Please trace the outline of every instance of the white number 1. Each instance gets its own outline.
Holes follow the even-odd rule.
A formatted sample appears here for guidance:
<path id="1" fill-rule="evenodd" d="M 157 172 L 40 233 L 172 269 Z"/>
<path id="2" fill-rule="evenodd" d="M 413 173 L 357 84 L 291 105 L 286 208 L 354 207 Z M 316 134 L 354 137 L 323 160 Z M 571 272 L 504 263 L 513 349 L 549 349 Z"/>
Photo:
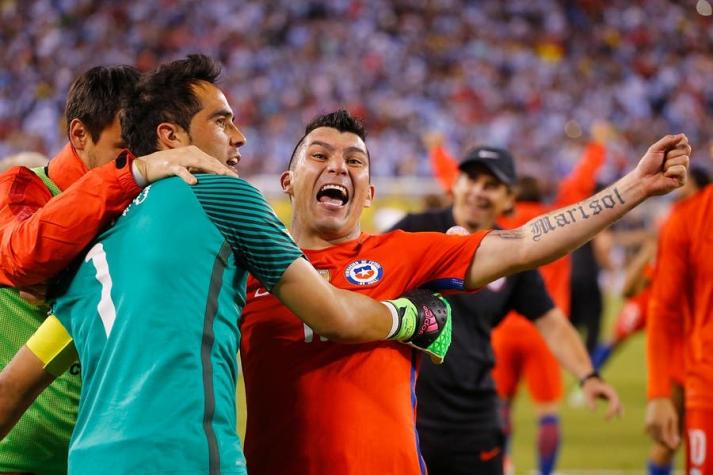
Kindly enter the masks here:
<path id="1" fill-rule="evenodd" d="M 101 285 L 101 296 L 98 304 L 97 309 L 105 330 L 106 336 L 108 337 L 112 329 L 116 316 L 116 310 L 113 302 L 111 298 L 112 282 L 106 256 L 102 243 L 98 243 L 92 247 L 85 258 L 85 262 L 91 261 L 96 271 L 96 277 Z"/>

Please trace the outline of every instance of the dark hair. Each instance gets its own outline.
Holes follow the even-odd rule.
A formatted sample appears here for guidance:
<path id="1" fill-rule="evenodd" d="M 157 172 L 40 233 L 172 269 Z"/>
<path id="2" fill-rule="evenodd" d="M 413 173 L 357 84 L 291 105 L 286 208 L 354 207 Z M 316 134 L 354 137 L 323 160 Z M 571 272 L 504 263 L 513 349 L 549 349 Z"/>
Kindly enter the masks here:
<path id="1" fill-rule="evenodd" d="M 200 54 L 193 54 L 184 59 L 175 61 L 159 66 L 154 72 L 146 74 L 139 82 L 135 96 L 127 105 L 121 118 L 122 136 L 128 147 L 134 154 L 140 156 L 155 152 L 158 144 L 156 129 L 159 124 L 164 122 L 175 123 L 188 132 L 192 118 L 201 108 L 201 104 L 192 87 L 201 80 L 214 85 L 221 71 L 220 65 L 208 56 Z"/>
<path id="2" fill-rule="evenodd" d="M 299 148 L 307 135 L 317 128 L 324 127 L 332 128 L 342 132 L 354 133 L 364 141 L 366 140 L 366 130 L 363 122 L 359 119 L 353 116 L 347 111 L 343 109 L 338 110 L 330 113 L 317 116 L 306 126 L 304 134 L 296 144 L 290 157 L 288 165 L 288 170 L 292 169 L 293 160 Z M 369 152 L 367 148 L 367 158 L 370 160 Z"/>
<path id="3" fill-rule="evenodd" d="M 543 200 L 542 191 L 539 183 L 537 179 L 531 176 L 522 176 L 518 181 L 516 185 L 516 201 L 542 202 Z"/>
<path id="4" fill-rule="evenodd" d="M 91 68 L 76 79 L 71 86 L 66 100 L 65 113 L 66 125 L 68 134 L 71 121 L 78 118 L 85 126 L 89 132 L 93 141 L 98 141 L 101 134 L 114 120 L 117 114 L 125 105 L 127 99 L 133 95 L 140 76 L 139 71 L 131 66 L 121 65 L 117 66 L 99 66 Z"/>
<path id="5" fill-rule="evenodd" d="M 695 184 L 698 189 L 701 189 L 708 185 L 711 181 L 710 173 L 704 168 L 700 166 L 692 165 L 689 170 L 689 175 Z"/>

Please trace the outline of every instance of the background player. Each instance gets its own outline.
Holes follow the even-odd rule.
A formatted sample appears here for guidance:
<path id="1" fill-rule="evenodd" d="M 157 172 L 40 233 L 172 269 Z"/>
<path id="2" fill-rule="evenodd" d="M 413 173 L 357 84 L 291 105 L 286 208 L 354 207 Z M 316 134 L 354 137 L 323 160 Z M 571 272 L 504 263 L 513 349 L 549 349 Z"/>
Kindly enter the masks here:
<path id="1" fill-rule="evenodd" d="M 684 358 L 685 432 L 686 441 L 687 473 L 711 473 L 713 469 L 711 442 L 713 435 L 713 398 L 710 391 L 713 380 L 713 368 L 708 357 L 713 323 L 713 261 L 710 257 L 713 250 L 713 221 L 709 218 L 713 212 L 713 185 L 708 185 L 699 193 L 677 205 L 660 232 L 647 326 L 648 342 L 648 375 L 650 382 L 647 410 L 647 429 L 654 440 L 675 449 L 680 441 L 680 423 L 672 399 L 672 392 L 675 360 L 670 356 L 683 349 Z"/>
<path id="2" fill-rule="evenodd" d="M 425 363 L 417 388 L 420 401 L 418 423 L 424 454 L 430 473 L 503 473 L 504 427 L 499 411 L 495 384 L 490 374 L 495 362 L 510 368 L 516 361 L 526 365 L 542 364 L 542 357 L 532 359 L 538 352 L 550 357 L 547 342 L 563 363 L 578 379 L 583 379 L 590 405 L 598 395 L 610 399 L 609 416 L 619 410 L 618 398 L 613 390 L 594 375 L 587 354 L 576 333 L 559 309 L 554 307 L 538 271 L 533 270 L 519 273 L 492 283 L 475 295 L 448 296 L 448 300 L 458 318 L 454 320 L 454 340 L 451 353 L 443 371 Z M 476 147 L 468 152 L 461 163 L 451 191 L 454 206 L 436 211 L 408 215 L 395 227 L 415 231 L 445 231 L 454 226 L 462 226 L 468 233 L 491 229 L 514 205 L 515 164 L 509 151 L 491 147 Z M 505 343 L 521 340 L 521 336 L 510 332 L 501 349 L 503 361 L 499 361 L 490 344 L 491 329 L 503 320 L 510 310 L 516 310 L 537 323 L 534 345 L 527 341 L 529 363 L 522 362 L 521 355 L 511 353 Z M 559 367 L 555 362 L 554 377 L 547 371 L 540 371 L 545 384 L 549 383 L 556 388 L 559 381 Z M 529 327 L 524 328 L 516 323 L 526 338 L 531 338 Z M 520 211 L 542 210 L 544 206 L 538 205 Z M 540 466 L 544 469 L 551 469 L 553 458 L 548 465 Z M 562 261 L 558 260 L 549 265 L 562 266 Z"/>
<path id="3" fill-rule="evenodd" d="M 548 348 L 540 333 L 531 321 L 512 311 L 494 330 L 491 339 L 497 363 L 492 374 L 501 400 L 505 433 L 509 438 L 512 428 L 511 419 L 512 401 L 515 396 L 520 379 L 524 376 L 535 404 L 538 417 L 537 448 L 540 473 L 548 474 L 554 467 L 560 442 L 560 435 L 558 411 L 563 389 L 559 364 Z M 592 141 L 585 147 L 582 157 L 571 173 L 560 182 L 553 203 L 545 204 L 540 184 L 534 177 L 525 176 L 518 179 L 515 206 L 511 203 L 502 205 L 502 213 L 496 214 L 498 225 L 507 228 L 517 227 L 538 215 L 556 208 L 572 204 L 591 195 L 595 188 L 597 175 L 605 161 L 605 145 L 614 135 L 613 127 L 605 122 L 596 122 L 592 128 Z M 567 255 L 540 268 L 548 291 L 558 307 L 568 316 L 570 311 L 570 291 L 571 257 Z M 445 150 L 440 134 L 430 134 L 425 141 L 433 169 L 445 189 L 450 191 L 459 172 L 457 162 Z M 461 197 L 457 212 L 459 221 L 464 222 L 467 218 L 466 201 Z M 506 181 L 503 186 L 510 187 L 514 185 L 514 166 L 512 176 L 508 177 L 500 173 L 500 179 Z M 493 366 L 492 357 L 480 356 L 486 366 Z M 490 342 L 485 338 L 481 346 L 490 350 Z M 599 233 L 592 242 L 600 242 L 603 233 Z M 489 335 L 489 330 L 479 332 L 483 335 Z M 528 315 L 535 317 L 541 316 L 536 312 Z M 593 246 L 591 241 L 582 247 Z M 583 252 L 581 247 L 574 254 Z M 476 297 L 475 302 L 480 301 L 481 297 Z M 450 213 L 444 209 L 444 216 Z M 437 226 L 443 223 L 430 223 Z M 428 221 L 426 213 L 423 218 Z"/>
<path id="4" fill-rule="evenodd" d="M 414 401 L 412 390 L 416 374 L 416 362 L 410 356 L 383 345 L 372 359 L 360 349 L 339 347 L 321 339 L 319 332 L 306 328 L 268 296 L 257 283 L 249 285 L 249 300 L 241 327 L 245 337 L 240 351 L 245 371 L 248 412 L 246 451 L 250 468 L 261 473 L 369 473 L 422 471 L 413 421 Z M 370 157 L 360 129 L 343 112 L 315 119 L 295 148 L 289 169 L 282 177 L 282 186 L 293 202 L 292 234 L 318 268 L 336 285 L 375 295 L 403 290 L 402 285 L 423 285 L 449 266 L 462 266 L 463 255 L 444 258 L 450 242 L 447 236 L 428 234 L 423 237 L 396 232 L 377 237 L 359 232 L 360 211 L 371 205 L 375 191 L 369 180 Z M 547 218 L 539 217 L 524 227 L 506 232 L 492 232 L 483 238 L 465 276 L 429 284 L 476 288 L 502 275 L 561 256 L 565 239 L 576 239 L 578 229 L 559 234 L 562 228 L 546 225 L 558 212 Z M 652 147 L 641 164 L 661 156 L 656 147 L 685 138 L 672 136 Z M 463 238 L 476 245 L 482 233 Z M 281 447 L 281 457 L 274 457 L 274 445 Z M 439 246 L 427 247 L 427 242 L 438 240 Z M 593 216 L 602 218 L 603 208 Z M 681 153 L 688 148 L 681 142 Z M 294 404 L 285 404 L 286 396 Z"/>
<path id="5" fill-rule="evenodd" d="M 164 153 L 149 164 L 144 158 L 114 161 L 123 147 L 118 116 L 123 101 L 132 94 L 140 73 L 128 66 L 101 67 L 91 68 L 74 81 L 67 96 L 65 116 L 69 142 L 47 167 L 34 171 L 17 165 L 0 176 L 0 285 L 21 286 L 41 297 L 33 303 L 22 300 L 17 290 L 5 288 L 0 291 L 0 366 L 5 367 L 19 348 L 25 343 L 47 315 L 48 307 L 41 302 L 45 280 L 64 267 L 81 252 L 97 232 L 119 213 L 142 190 L 135 181 L 144 182 L 179 173 L 194 181 L 186 167 L 221 173 L 231 172 L 214 158 L 195 152 L 179 156 L 173 152 Z M 79 366 L 75 366 L 49 387 L 27 412 L 15 428 L 0 444 L 0 472 L 66 473 L 67 449 L 76 414 L 80 388 Z M 66 191 L 56 198 L 51 197 L 61 191 Z"/>

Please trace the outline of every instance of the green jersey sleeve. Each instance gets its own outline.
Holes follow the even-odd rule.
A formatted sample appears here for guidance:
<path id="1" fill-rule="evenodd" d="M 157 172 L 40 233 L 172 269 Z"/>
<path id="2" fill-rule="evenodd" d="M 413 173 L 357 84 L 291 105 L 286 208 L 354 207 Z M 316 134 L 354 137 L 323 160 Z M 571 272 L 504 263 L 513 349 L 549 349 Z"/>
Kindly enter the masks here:
<path id="1" fill-rule="evenodd" d="M 260 191 L 243 179 L 209 175 L 199 175 L 199 183 L 191 187 L 207 215 L 223 235 L 233 251 L 237 262 L 259 279 L 269 291 L 273 288 L 289 265 L 303 254 L 287 231 L 285 226 L 276 215 Z"/>

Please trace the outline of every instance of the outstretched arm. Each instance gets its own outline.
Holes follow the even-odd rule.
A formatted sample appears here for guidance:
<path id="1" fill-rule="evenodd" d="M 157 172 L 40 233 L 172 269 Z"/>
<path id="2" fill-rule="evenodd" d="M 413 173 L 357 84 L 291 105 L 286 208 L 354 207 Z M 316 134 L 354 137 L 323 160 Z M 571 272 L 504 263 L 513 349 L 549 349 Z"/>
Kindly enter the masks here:
<path id="1" fill-rule="evenodd" d="M 615 221 L 650 196 L 664 194 L 684 185 L 691 149 L 684 134 L 665 136 L 650 147 L 635 169 L 611 186 L 599 193 L 574 205 L 565 207 L 535 218 L 524 225 L 512 230 L 491 232 L 482 242 L 469 271 L 467 284 L 469 288 L 478 288 L 500 277 L 550 262 L 572 251 L 589 240 L 597 233 Z"/>

